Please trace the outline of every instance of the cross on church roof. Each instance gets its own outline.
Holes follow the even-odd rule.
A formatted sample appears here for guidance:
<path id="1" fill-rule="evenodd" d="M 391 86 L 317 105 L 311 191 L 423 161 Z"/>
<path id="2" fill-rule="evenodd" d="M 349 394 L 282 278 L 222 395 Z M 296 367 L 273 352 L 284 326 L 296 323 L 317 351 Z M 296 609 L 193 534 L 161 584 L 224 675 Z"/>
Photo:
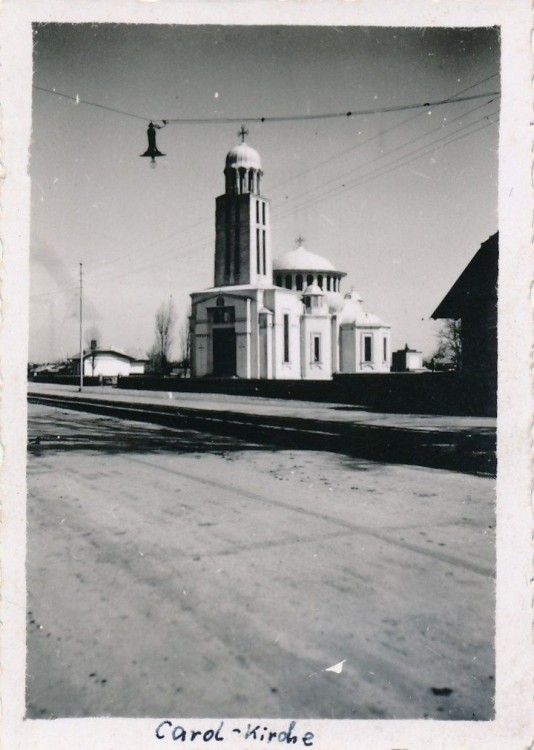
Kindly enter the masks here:
<path id="1" fill-rule="evenodd" d="M 297 242 L 297 246 L 300 247 L 303 245 L 304 239 L 301 235 L 299 235 L 296 241 Z"/>
<path id="2" fill-rule="evenodd" d="M 245 141 L 245 135 L 246 137 L 249 133 L 248 129 L 246 129 L 244 125 L 242 125 L 240 131 L 238 131 L 238 136 L 240 136 L 243 144 Z"/>

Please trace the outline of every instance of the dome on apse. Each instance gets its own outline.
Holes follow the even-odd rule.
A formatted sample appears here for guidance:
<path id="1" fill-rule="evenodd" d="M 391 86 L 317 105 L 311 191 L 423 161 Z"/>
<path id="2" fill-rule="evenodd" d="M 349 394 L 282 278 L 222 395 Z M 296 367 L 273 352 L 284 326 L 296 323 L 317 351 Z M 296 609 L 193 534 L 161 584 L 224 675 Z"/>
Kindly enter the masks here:
<path id="1" fill-rule="evenodd" d="M 257 151 L 246 143 L 242 142 L 230 150 L 226 157 L 226 168 L 242 169 L 251 169 L 260 170 L 262 169 L 260 156 Z"/>
<path id="2" fill-rule="evenodd" d="M 338 313 L 342 308 L 344 304 L 344 300 L 343 297 L 340 293 L 327 291 L 325 294 L 325 298 L 330 312 L 333 313 Z"/>
<path id="3" fill-rule="evenodd" d="M 344 302 L 338 320 L 339 325 L 355 325 L 365 327 L 390 327 L 385 323 L 376 315 L 364 311 L 362 307 L 362 296 L 357 292 L 353 290 L 345 295 Z"/>

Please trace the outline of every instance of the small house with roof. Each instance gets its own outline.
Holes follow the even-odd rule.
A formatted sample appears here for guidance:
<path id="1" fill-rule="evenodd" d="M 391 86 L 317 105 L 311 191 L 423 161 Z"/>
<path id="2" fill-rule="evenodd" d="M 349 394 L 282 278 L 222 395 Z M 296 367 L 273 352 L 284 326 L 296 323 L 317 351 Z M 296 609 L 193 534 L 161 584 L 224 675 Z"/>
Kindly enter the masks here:
<path id="1" fill-rule="evenodd" d="M 343 297 L 340 281 L 347 275 L 325 258 L 306 249 L 300 237 L 296 247 L 272 259 L 269 200 L 262 195 L 260 188 L 263 174 L 260 156 L 245 140 L 246 131 L 242 127 L 240 143 L 228 152 L 224 168 L 225 193 L 216 198 L 216 225 L 214 286 L 192 294 L 191 337 L 191 371 L 193 377 L 235 377 L 249 379 L 330 379 L 334 373 L 389 372 L 391 362 L 390 327 L 377 316 L 364 311 L 360 295 L 353 290 Z"/>
<path id="2" fill-rule="evenodd" d="M 117 350 L 109 349 L 92 348 L 84 352 L 83 357 L 83 371 L 84 377 L 109 377 L 128 376 L 136 374 L 144 374 L 145 368 L 148 360 L 135 358 Z M 79 353 L 72 358 L 73 374 L 80 375 L 80 355 Z"/>

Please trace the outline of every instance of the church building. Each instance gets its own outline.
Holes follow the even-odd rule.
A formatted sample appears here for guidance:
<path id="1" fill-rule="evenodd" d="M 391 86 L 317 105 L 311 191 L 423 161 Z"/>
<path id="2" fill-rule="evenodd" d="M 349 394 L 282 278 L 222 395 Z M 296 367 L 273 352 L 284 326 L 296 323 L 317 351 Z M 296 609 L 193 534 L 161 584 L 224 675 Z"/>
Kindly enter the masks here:
<path id="1" fill-rule="evenodd" d="M 389 372 L 391 359 L 390 328 L 375 315 L 363 311 L 361 296 L 353 290 L 343 296 L 340 283 L 346 275 L 325 258 L 306 249 L 300 237 L 296 247 L 272 259 L 269 200 L 261 194 L 263 172 L 259 154 L 245 142 L 246 130 L 241 128 L 241 142 L 227 153 L 225 167 L 225 193 L 216 198 L 216 229 L 214 287 L 192 294 L 191 339 L 191 371 L 193 377 L 235 377 L 249 379 L 330 379 L 334 373 Z"/>

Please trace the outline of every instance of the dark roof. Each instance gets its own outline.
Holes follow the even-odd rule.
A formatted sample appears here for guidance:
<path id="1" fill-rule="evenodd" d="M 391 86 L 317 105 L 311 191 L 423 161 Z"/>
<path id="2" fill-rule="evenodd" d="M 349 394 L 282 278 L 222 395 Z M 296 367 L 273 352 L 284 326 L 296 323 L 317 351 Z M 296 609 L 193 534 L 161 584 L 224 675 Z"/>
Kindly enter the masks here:
<path id="1" fill-rule="evenodd" d="M 485 241 L 441 302 L 430 317 L 436 319 L 458 319 L 462 317 L 464 310 L 473 303 L 477 303 L 484 299 L 490 299 L 496 296 L 498 265 L 498 231 Z"/>
<path id="2" fill-rule="evenodd" d="M 120 358 L 129 360 L 131 362 L 138 361 L 137 358 L 128 355 L 124 353 L 115 350 L 107 349 L 98 349 L 92 350 L 87 348 L 84 352 L 84 360 L 94 355 L 105 354 L 110 354 Z M 80 360 L 80 354 L 78 353 L 71 358 L 73 360 Z"/>

